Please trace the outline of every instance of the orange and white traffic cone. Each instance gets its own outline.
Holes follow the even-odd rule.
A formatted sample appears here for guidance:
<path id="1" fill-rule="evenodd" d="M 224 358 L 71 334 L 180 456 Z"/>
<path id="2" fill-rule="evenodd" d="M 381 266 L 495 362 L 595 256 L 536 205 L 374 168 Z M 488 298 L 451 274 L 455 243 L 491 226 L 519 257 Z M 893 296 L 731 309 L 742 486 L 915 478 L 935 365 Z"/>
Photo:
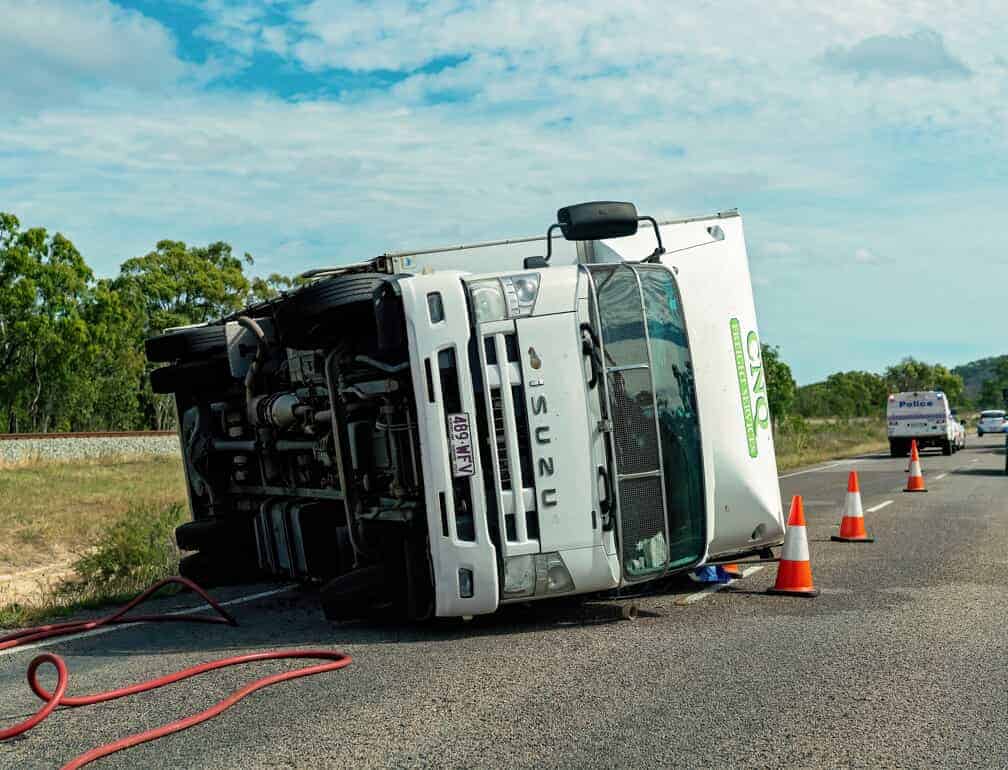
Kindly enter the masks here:
<path id="1" fill-rule="evenodd" d="M 819 592 L 814 588 L 809 558 L 809 553 L 802 499 L 800 495 L 795 495 L 792 500 L 787 528 L 775 584 L 767 592 L 771 594 L 793 595 L 811 598 L 817 596 Z"/>
<path id="2" fill-rule="evenodd" d="M 831 537 L 833 541 L 850 542 L 874 542 L 874 538 L 868 536 L 865 529 L 861 497 L 859 487 L 858 479 L 856 471 L 851 471 L 849 475 L 847 493 L 839 534 Z"/>
<path id="3" fill-rule="evenodd" d="M 909 474 L 907 485 L 904 492 L 927 492 L 925 483 L 921 468 L 916 440 L 913 440 L 911 446 L 911 458 Z"/>

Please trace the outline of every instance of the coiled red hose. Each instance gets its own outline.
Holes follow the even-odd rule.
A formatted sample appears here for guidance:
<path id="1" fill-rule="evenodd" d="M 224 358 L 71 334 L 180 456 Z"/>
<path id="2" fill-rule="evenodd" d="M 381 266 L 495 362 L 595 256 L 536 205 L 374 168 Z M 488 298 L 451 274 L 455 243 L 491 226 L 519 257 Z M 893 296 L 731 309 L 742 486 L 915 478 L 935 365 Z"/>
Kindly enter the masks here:
<path id="1" fill-rule="evenodd" d="M 154 729 L 139 733 L 93 749 L 77 757 L 63 766 L 63 770 L 76 769 L 116 752 L 181 731 L 215 717 L 255 691 L 281 682 L 336 670 L 349 665 L 352 659 L 343 652 L 328 650 L 305 650 L 291 649 L 235 656 L 197 665 L 159 678 L 117 689 L 85 696 L 67 697 L 68 669 L 62 657 L 51 653 L 42 653 L 32 660 L 27 671 L 28 683 L 32 690 L 44 703 L 37 713 L 26 720 L 0 732 L 0 742 L 21 735 L 44 721 L 58 706 L 78 707 L 112 700 L 152 690 L 217 669 L 259 661 L 297 658 L 328 661 L 322 663 L 257 679 L 206 710 Z M 55 624 L 22 630 L 0 638 L 0 651 L 39 641 L 64 636 L 110 625 L 140 622 L 200 622 L 237 626 L 237 622 L 227 611 L 196 584 L 184 578 L 174 577 L 156 583 L 115 613 L 97 620 Z M 129 611 L 148 599 L 163 587 L 172 583 L 182 585 L 197 593 L 218 615 L 209 617 L 191 614 L 126 616 Z M 57 683 L 51 693 L 39 684 L 37 674 L 39 667 L 48 662 L 57 670 Z"/>

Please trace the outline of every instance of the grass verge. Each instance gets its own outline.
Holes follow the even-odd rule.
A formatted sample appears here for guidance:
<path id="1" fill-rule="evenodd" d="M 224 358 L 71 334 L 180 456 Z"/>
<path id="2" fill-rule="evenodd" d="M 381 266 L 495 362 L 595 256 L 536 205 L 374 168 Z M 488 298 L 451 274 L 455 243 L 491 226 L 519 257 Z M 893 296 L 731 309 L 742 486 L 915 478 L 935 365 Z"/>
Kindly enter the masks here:
<path id="1" fill-rule="evenodd" d="M 174 528 L 187 519 L 187 511 L 178 503 L 162 507 L 150 504 L 129 509 L 102 529 L 96 546 L 73 563 L 73 575 L 54 584 L 43 585 L 31 598 L 4 603 L 0 594 L 0 627 L 26 626 L 54 616 L 68 615 L 82 609 L 94 608 L 131 598 L 157 580 L 175 574 L 179 555 L 173 536 Z"/>
<path id="2" fill-rule="evenodd" d="M 70 561 L 103 538 L 110 521 L 117 521 L 129 508 L 146 509 L 153 507 L 162 509 L 185 500 L 184 478 L 180 459 L 176 457 L 144 456 L 68 462 L 34 462 L 0 469 L 0 574 L 13 573 L 34 567 Z"/>
<path id="3" fill-rule="evenodd" d="M 778 469 L 784 471 L 837 458 L 848 457 L 888 448 L 887 425 L 882 418 L 818 420 L 814 423 L 798 417 L 792 417 L 780 422 L 774 437 Z"/>

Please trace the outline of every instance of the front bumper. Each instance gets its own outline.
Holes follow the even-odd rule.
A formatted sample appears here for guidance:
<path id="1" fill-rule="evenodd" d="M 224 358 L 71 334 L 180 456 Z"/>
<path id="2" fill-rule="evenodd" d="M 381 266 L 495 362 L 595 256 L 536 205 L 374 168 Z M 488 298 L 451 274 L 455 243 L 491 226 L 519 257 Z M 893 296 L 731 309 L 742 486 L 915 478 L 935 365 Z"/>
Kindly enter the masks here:
<path id="1" fill-rule="evenodd" d="M 454 478 L 447 433 L 447 412 L 438 363 L 439 352 L 453 350 L 461 411 L 469 415 L 474 437 L 476 425 L 476 409 L 473 385 L 468 363 L 470 332 L 466 295 L 458 273 L 445 271 L 429 275 L 414 276 L 400 282 L 408 332 L 411 370 L 417 407 L 428 531 L 435 596 L 435 614 L 444 618 L 491 613 L 497 609 L 500 599 L 497 553 L 489 532 L 479 445 L 473 440 L 475 473 L 467 478 Z M 464 512 L 457 510 L 456 485 L 466 485 L 471 503 L 472 529 L 460 525 Z M 432 323 L 429 311 L 428 294 L 440 294 L 443 320 Z M 464 569 L 472 574 L 472 597 L 462 596 L 459 574 Z"/>

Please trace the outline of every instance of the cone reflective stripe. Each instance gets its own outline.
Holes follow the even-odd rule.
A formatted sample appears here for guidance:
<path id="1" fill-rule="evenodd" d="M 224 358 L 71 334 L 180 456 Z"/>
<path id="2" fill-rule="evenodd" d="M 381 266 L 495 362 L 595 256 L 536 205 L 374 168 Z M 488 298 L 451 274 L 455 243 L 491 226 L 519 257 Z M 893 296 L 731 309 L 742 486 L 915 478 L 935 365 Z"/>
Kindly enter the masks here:
<path id="1" fill-rule="evenodd" d="M 789 518 L 774 588 L 768 589 L 768 593 L 809 597 L 815 597 L 819 593 L 813 586 L 802 498 L 797 494 L 792 500 Z"/>
<path id="2" fill-rule="evenodd" d="M 850 542 L 874 542 L 874 538 L 868 537 L 864 524 L 863 511 L 858 479 L 856 471 L 851 471 L 848 480 L 848 489 L 839 534 L 831 537 L 833 541 Z"/>
<path id="3" fill-rule="evenodd" d="M 925 492 L 927 491 L 921 468 L 916 440 L 912 440 L 911 449 L 911 458 L 909 475 L 906 489 L 903 491 L 910 492 Z"/>

